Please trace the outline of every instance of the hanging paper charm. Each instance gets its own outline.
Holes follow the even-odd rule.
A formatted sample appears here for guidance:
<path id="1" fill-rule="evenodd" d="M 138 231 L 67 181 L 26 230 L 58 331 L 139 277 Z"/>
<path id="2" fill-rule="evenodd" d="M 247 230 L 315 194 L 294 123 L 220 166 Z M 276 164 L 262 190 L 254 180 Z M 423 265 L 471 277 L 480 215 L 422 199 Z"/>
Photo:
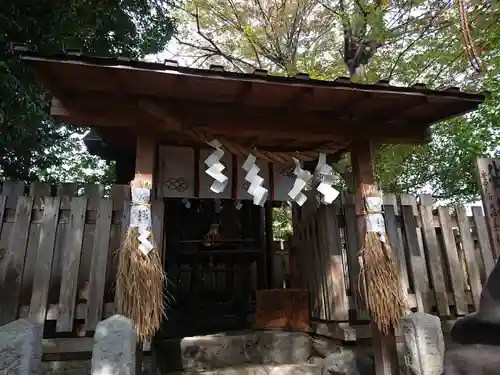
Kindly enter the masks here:
<path id="1" fill-rule="evenodd" d="M 294 173 L 296 177 L 296 179 L 292 188 L 288 194 L 288 196 L 300 206 L 301 206 L 305 203 L 307 199 L 306 195 L 301 191 L 306 187 L 307 183 L 311 180 L 312 176 L 310 172 L 301 168 L 300 160 L 293 158 L 295 165 Z"/>
<path id="2" fill-rule="evenodd" d="M 218 194 L 224 191 L 228 183 L 228 177 L 223 174 L 225 167 L 220 161 L 224 154 L 224 150 L 222 148 L 223 145 L 216 139 L 215 139 L 207 143 L 216 150 L 206 158 L 205 163 L 208 168 L 205 172 L 211 177 L 215 180 L 211 185 L 210 190 L 215 193 Z"/>
<path id="3" fill-rule="evenodd" d="M 255 205 L 263 206 L 267 198 L 268 193 L 268 189 L 263 187 L 264 179 L 258 175 L 260 168 L 256 164 L 256 157 L 250 153 L 241 168 L 247 172 L 245 178 L 250 184 L 248 190 L 247 190 L 249 194 L 253 196 L 253 201 Z"/>
<path id="4" fill-rule="evenodd" d="M 326 154 L 320 152 L 317 165 L 315 170 L 320 182 L 316 189 L 321 195 L 321 202 L 324 204 L 331 204 L 338 196 L 340 192 L 332 187 L 334 181 L 332 173 L 333 171 L 331 166 L 326 163 Z"/>
<path id="5" fill-rule="evenodd" d="M 150 201 L 150 189 L 146 188 L 133 188 L 131 190 L 132 203 L 130 217 L 130 227 L 132 228 L 136 227 L 138 230 L 139 249 L 144 255 L 148 255 L 150 251 L 154 248 L 153 244 L 148 240 L 151 233 L 151 213 L 149 201 Z"/>
<path id="6" fill-rule="evenodd" d="M 379 234 L 381 242 L 386 242 L 385 235 L 386 230 L 384 218 L 382 212 L 382 196 L 366 196 L 365 199 L 365 205 L 367 213 L 366 218 L 366 232 L 374 232 Z"/>

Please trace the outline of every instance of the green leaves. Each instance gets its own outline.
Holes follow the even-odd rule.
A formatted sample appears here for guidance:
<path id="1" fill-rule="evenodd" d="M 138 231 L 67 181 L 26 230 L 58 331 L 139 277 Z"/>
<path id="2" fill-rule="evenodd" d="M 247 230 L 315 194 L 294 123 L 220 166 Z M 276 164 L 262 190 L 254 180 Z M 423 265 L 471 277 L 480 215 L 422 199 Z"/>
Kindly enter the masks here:
<path id="1" fill-rule="evenodd" d="M 28 181 L 36 179 L 72 178 L 88 180 L 102 175 L 101 170 L 108 168 L 84 152 L 69 135 L 75 133 L 82 133 L 81 129 L 63 127 L 49 116 L 49 97 L 15 56 L 10 53 L 8 46 L 10 42 L 25 42 L 45 53 L 60 53 L 63 48 L 77 48 L 87 53 L 97 55 L 126 55 L 133 58 L 139 58 L 162 50 L 176 28 L 167 11 L 167 2 L 162 0 L 71 0 L 64 2 L 55 2 L 47 0 L 29 0 L 22 2 L 0 1 L 0 88 L 0 178 L 18 179 Z M 63 168 L 70 159 L 74 164 L 69 172 Z M 72 155 L 80 156 L 68 159 Z"/>

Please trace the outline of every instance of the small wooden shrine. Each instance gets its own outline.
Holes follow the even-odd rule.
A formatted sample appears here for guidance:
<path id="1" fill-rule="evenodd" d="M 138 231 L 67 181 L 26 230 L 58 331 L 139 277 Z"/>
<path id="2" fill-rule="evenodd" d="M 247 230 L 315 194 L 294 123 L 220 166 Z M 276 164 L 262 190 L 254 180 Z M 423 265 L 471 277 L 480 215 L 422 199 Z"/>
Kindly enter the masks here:
<path id="1" fill-rule="evenodd" d="M 226 329 L 233 323 L 207 323 L 211 318 L 232 315 L 235 328 L 245 317 L 254 289 L 267 289 L 272 279 L 270 260 L 272 242 L 271 209 L 274 202 L 291 200 L 295 206 L 303 203 L 305 186 L 318 190 L 320 204 L 329 204 L 335 195 L 328 183 L 328 164 L 338 160 L 342 153 L 350 152 L 356 188 L 356 211 L 362 248 L 366 230 L 376 232 L 364 219 L 373 213 L 366 202 L 368 188 L 376 190 L 372 154 L 376 144 L 421 143 L 429 141 L 429 126 L 439 121 L 475 110 L 484 99 L 484 95 L 463 93 L 454 87 L 434 92 L 419 84 L 409 87 L 396 87 L 383 80 L 373 84 L 356 84 L 343 77 L 330 81 L 313 80 L 306 73 L 290 77 L 271 76 L 264 69 L 246 73 L 227 72 L 219 65 L 206 70 L 178 66 L 177 62 L 150 63 L 121 58 L 90 57 L 75 51 L 49 56 L 32 53 L 23 49 L 23 59 L 53 96 L 51 115 L 68 124 L 91 126 L 93 130 L 86 140 L 89 151 L 116 162 L 117 183 L 128 183 L 138 176 L 153 183 L 152 195 L 165 201 L 165 247 L 161 249 L 168 278 L 176 284 L 177 313 L 171 313 L 170 335 L 198 333 L 204 330 Z M 394 333 L 383 333 L 373 324 L 377 374 L 396 374 L 389 358 L 395 350 Z M 174 329 L 193 323 L 193 316 L 202 309 L 206 324 L 189 332 Z M 217 271 L 205 277 L 205 270 L 215 268 L 222 273 L 228 268 L 235 270 L 224 288 L 220 288 Z M 191 264 L 191 279 L 186 279 L 186 264 Z"/>

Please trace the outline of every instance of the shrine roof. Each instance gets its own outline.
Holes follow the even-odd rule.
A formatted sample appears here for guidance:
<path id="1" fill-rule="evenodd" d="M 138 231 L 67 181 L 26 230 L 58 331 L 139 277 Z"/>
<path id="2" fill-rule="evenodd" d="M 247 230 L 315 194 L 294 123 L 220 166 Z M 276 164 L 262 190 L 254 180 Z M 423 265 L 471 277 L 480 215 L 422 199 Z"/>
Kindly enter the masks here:
<path id="1" fill-rule="evenodd" d="M 95 127 L 113 143 L 113 139 L 132 137 L 137 132 L 151 131 L 162 141 L 177 143 L 189 142 L 190 137 L 185 136 L 185 129 L 199 129 L 211 135 L 221 135 L 245 147 L 257 147 L 271 151 L 326 150 L 337 151 L 344 149 L 357 137 L 368 137 L 382 143 L 420 143 L 428 140 L 428 129 L 431 124 L 475 110 L 485 99 L 485 93 L 466 93 L 452 87 L 441 90 L 432 90 L 421 84 L 406 87 L 394 86 L 383 80 L 373 84 L 354 83 L 344 76 L 333 80 L 312 79 L 308 74 L 300 73 L 292 77 L 275 76 L 259 69 L 246 73 L 227 71 L 222 66 L 214 65 L 207 69 L 179 66 L 175 61 L 167 60 L 163 63 L 139 61 L 126 58 L 94 57 L 71 51 L 55 55 L 45 55 L 22 49 L 21 58 L 34 72 L 37 78 L 54 96 L 51 111 L 53 116 L 67 123 Z"/>

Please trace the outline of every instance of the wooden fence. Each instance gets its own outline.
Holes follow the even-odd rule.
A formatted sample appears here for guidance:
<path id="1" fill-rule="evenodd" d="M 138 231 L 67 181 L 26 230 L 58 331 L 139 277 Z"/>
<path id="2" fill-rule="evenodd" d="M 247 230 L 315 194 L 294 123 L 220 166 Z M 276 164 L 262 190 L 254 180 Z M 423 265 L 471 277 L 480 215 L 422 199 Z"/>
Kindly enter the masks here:
<path id="1" fill-rule="evenodd" d="M 439 207 L 433 211 L 432 197 L 424 195 L 419 198 L 419 205 L 415 196 L 401 195 L 399 205 L 394 195 L 384 196 L 384 209 L 388 236 L 402 276 L 403 287 L 408 293 L 409 308 L 414 311 L 423 311 L 436 314 L 442 318 L 445 333 L 457 318 L 475 310 L 478 305 L 482 287 L 486 277 L 494 267 L 496 256 L 492 251 L 482 207 L 472 207 L 472 216 L 468 216 L 464 207 Z M 358 289 L 359 264 L 358 260 L 359 238 L 356 227 L 356 215 L 352 198 L 344 198 L 343 203 L 338 202 L 330 206 L 321 205 L 318 209 L 313 199 L 300 210 L 294 210 L 294 221 L 295 245 L 291 261 L 293 287 L 308 286 L 310 290 L 311 315 L 321 333 L 329 333 L 346 340 L 369 336 L 369 330 L 367 325 L 368 316 Z"/>
<path id="2" fill-rule="evenodd" d="M 0 326 L 23 316 L 44 324 L 44 353 L 83 351 L 92 343 L 74 342 L 69 339 L 52 340 L 56 337 L 87 336 L 90 340 L 98 322 L 113 313 L 114 285 L 116 266 L 115 250 L 119 248 L 124 231 L 129 224 L 130 190 L 129 185 L 113 185 L 108 194 L 102 185 L 91 185 L 63 184 L 55 188 L 48 184 L 34 183 L 28 188 L 21 182 L 6 181 L 1 186 L 0 206 Z M 163 238 L 163 202 L 157 201 L 152 203 L 153 230 L 160 249 Z"/>
<path id="3" fill-rule="evenodd" d="M 44 353 L 85 351 L 91 348 L 92 332 L 99 321 L 113 313 L 116 260 L 114 253 L 119 246 L 128 222 L 130 193 L 128 185 L 114 185 L 107 191 L 100 185 L 65 184 L 55 187 L 48 184 L 35 183 L 28 187 L 22 183 L 7 181 L 1 185 L 0 201 L 0 325 L 24 316 L 45 324 Z M 398 204 L 394 196 L 384 196 L 385 214 L 388 235 L 399 265 L 411 310 L 432 312 L 440 316 L 446 324 L 475 309 L 487 274 L 492 270 L 496 257 L 491 248 L 482 207 L 474 207 L 470 218 L 463 207 L 454 208 L 453 214 L 447 206 L 432 210 L 432 200 L 427 196 L 420 197 L 418 206 L 416 197 L 402 196 Z M 352 340 L 368 336 L 367 315 L 357 289 L 359 240 L 357 236 L 355 210 L 351 200 L 347 199 L 329 206 L 306 205 L 298 212 L 294 209 L 295 248 L 291 248 L 292 287 L 308 287 L 310 291 L 311 315 L 323 332 L 345 340 Z M 161 200 L 152 203 L 154 234 L 161 250 L 163 241 L 164 206 Z M 86 336 L 87 341 L 74 341 L 76 336 Z"/>

